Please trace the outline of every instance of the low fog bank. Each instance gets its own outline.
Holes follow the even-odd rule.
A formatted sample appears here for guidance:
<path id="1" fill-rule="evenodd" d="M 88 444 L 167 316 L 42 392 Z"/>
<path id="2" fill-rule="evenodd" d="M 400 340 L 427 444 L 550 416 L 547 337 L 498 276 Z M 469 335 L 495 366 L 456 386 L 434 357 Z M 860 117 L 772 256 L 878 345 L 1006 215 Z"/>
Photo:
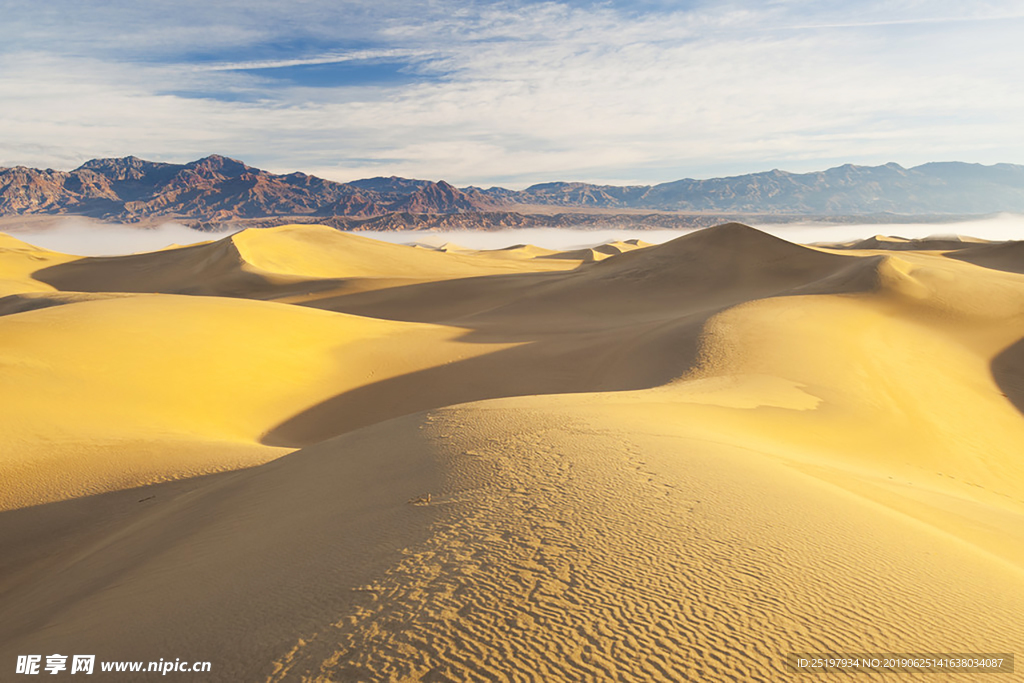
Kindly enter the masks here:
<path id="1" fill-rule="evenodd" d="M 465 231 L 398 231 L 383 233 L 355 233 L 395 243 L 411 244 L 416 243 L 437 247 L 449 242 L 469 249 L 498 249 L 520 244 L 531 244 L 548 249 L 565 250 L 591 247 L 610 242 L 637 239 L 650 243 L 659 244 L 692 232 L 697 229 L 668 229 L 634 230 L 625 229 L 583 230 L 564 228 L 536 228 L 479 232 Z M 789 241 L 803 244 L 848 242 L 878 235 L 895 236 L 911 239 L 935 236 L 961 235 L 996 241 L 1024 239 L 1024 215 L 1004 214 L 995 217 L 954 223 L 846 224 L 823 223 L 753 224 L 758 229 Z"/>
<path id="2" fill-rule="evenodd" d="M 966 236 L 995 241 L 1024 240 L 1024 214 L 1001 214 L 990 218 L 947 223 L 851 224 L 816 223 L 812 222 L 754 226 L 764 231 L 792 242 L 805 244 L 814 243 L 838 243 L 863 239 L 877 235 L 891 236 L 913 239 L 932 237 Z"/>
<path id="3" fill-rule="evenodd" d="M 52 251 L 83 256 L 109 256 L 154 251 L 174 245 L 185 245 L 221 238 L 230 233 L 214 233 L 199 231 L 178 223 L 168 222 L 155 226 L 142 227 L 129 224 L 113 224 L 83 217 L 53 217 L 48 220 L 34 220 L 23 222 L 7 219 L 0 223 L 0 230 L 20 240 Z"/>
<path id="4" fill-rule="evenodd" d="M 0 221 L 0 230 L 21 240 L 53 251 L 86 256 L 118 255 L 157 250 L 176 244 L 183 245 L 223 238 L 235 231 L 202 232 L 171 221 L 154 227 L 112 224 L 80 217 L 49 217 L 22 221 L 10 218 Z M 662 243 L 695 230 L 638 230 L 616 229 L 581 230 L 566 228 L 537 228 L 491 231 L 414 231 L 356 232 L 352 234 L 400 244 L 422 244 L 437 247 L 449 242 L 471 249 L 499 249 L 520 244 L 531 244 L 549 249 L 564 250 L 590 247 L 618 240 L 638 239 L 650 243 Z M 828 243 L 858 240 L 878 234 L 912 239 L 933 236 L 962 235 L 997 241 L 1024 239 L 1024 215 L 1005 214 L 991 218 L 952 223 L 870 224 L 804 223 L 753 225 L 764 231 L 790 241 L 800 243 Z"/>

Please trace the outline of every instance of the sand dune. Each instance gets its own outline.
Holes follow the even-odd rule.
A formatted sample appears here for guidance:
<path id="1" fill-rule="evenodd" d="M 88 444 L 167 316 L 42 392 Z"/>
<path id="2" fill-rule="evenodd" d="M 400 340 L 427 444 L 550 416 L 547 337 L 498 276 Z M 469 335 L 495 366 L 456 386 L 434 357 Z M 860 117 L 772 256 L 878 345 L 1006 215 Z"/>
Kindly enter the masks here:
<path id="1" fill-rule="evenodd" d="M 292 421 L 286 430 L 279 427 L 297 412 L 310 409 L 342 392 L 505 348 L 508 344 L 462 343 L 463 329 L 376 320 L 272 303 L 205 297 L 138 295 L 85 300 L 0 317 L 0 353 L 7 364 L 0 401 L 3 420 L 0 505 L 4 509 L 256 464 L 282 455 L 281 447 L 305 444 L 313 438 Z M 268 448 L 266 437 L 272 429 L 275 435 Z"/>
<path id="2" fill-rule="evenodd" d="M 557 253 L 555 250 L 543 248 L 534 245 L 526 244 L 521 244 L 503 248 L 483 251 L 478 253 L 486 254 L 492 256 L 507 258 L 519 258 L 530 259 L 549 256 Z"/>
<path id="3" fill-rule="evenodd" d="M 831 246 L 835 248 L 862 250 L 929 251 L 952 251 L 991 243 L 990 241 L 974 237 L 959 235 L 932 236 L 923 238 L 914 238 L 910 239 L 896 236 L 876 235 L 869 238 L 824 246 Z"/>
<path id="4" fill-rule="evenodd" d="M 210 659 L 215 681 L 610 680 L 789 680 L 784 661 L 789 652 L 1021 652 L 1024 645 L 1024 346 L 1024 283 L 1013 244 L 889 249 L 876 243 L 844 251 L 794 245 L 740 224 L 726 224 L 655 246 L 617 244 L 595 248 L 591 259 L 518 247 L 504 254 L 403 248 L 308 227 L 250 231 L 207 245 L 116 259 L 83 259 L 45 253 L 32 271 L 24 244 L 0 243 L 8 297 L 0 299 L 1 421 L 0 601 L 3 657 L 38 651 L 96 652 L 101 659 Z M 941 674 L 942 680 L 974 680 L 970 674 Z"/>
<path id="5" fill-rule="evenodd" d="M 54 287 L 32 277 L 34 273 L 49 266 L 55 266 L 75 259 L 77 257 L 60 254 L 36 247 L 0 232 L 0 297 L 23 292 L 54 291 Z"/>
<path id="6" fill-rule="evenodd" d="M 246 230 L 216 241 L 183 248 L 126 256 L 71 259 L 49 268 L 36 268 L 33 278 L 45 286 L 65 291 L 97 292 L 102 291 L 190 294 L 255 298 L 272 298 L 288 294 L 343 287 L 353 280 L 432 280 L 516 271 L 516 266 L 472 254 L 432 252 L 343 233 L 327 227 L 312 225 L 290 225 L 266 230 Z M 542 262 L 529 268 L 536 271 L 565 269 L 570 266 Z"/>
<path id="7" fill-rule="evenodd" d="M 580 249 L 558 252 L 540 257 L 543 258 L 556 259 L 563 260 L 576 260 L 589 263 L 601 260 L 612 255 L 601 252 L 594 248 L 585 248 Z"/>
<path id="8" fill-rule="evenodd" d="M 593 262 L 636 249 L 654 246 L 636 239 L 624 241 L 616 241 L 593 247 L 551 253 L 538 256 L 544 258 L 570 260 L 579 260 L 585 262 Z"/>
<path id="9" fill-rule="evenodd" d="M 1024 273 L 1024 242 L 1016 241 L 978 246 L 948 254 L 949 257 L 989 268 L 1015 273 Z"/>
<path id="10" fill-rule="evenodd" d="M 215 680 L 411 680 L 441 676 L 453 680 L 538 676 L 550 680 L 727 680 L 783 677 L 780 653 L 809 648 L 849 650 L 1014 650 L 1020 633 L 1006 627 L 1019 621 L 1021 574 L 926 523 L 758 452 L 683 436 L 656 417 L 637 423 L 608 397 L 593 403 L 558 396 L 472 404 L 372 426 L 245 472 L 121 493 L 7 514 L 35 537 L 2 540 L 16 552 L 40 551 L 38 538 L 51 539 L 46 557 L 7 573 L 17 592 L 6 601 L 5 640 L 13 652 L 32 648 L 42 637 L 11 625 L 43 621 L 47 646 L 145 659 L 174 655 L 221 664 Z M 431 491 L 430 506 L 407 504 Z M 83 510 L 93 522 L 83 529 Z"/>

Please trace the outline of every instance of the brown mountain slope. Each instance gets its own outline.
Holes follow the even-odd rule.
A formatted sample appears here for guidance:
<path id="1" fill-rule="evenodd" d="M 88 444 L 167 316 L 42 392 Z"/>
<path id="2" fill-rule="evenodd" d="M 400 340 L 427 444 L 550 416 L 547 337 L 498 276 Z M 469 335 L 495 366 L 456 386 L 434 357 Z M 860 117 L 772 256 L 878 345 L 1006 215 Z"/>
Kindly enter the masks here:
<path id="1" fill-rule="evenodd" d="M 472 197 L 446 183 L 425 182 L 414 194 L 368 190 L 299 173 L 276 175 L 217 154 L 184 165 L 151 162 L 132 157 L 93 160 L 70 172 L 24 168 L 0 169 L 0 214 L 78 214 L 130 222 L 156 217 L 183 217 L 208 221 L 220 221 L 271 216 L 338 215 L 354 217 L 376 216 L 397 210 L 431 214 L 470 211 L 494 204 L 490 200 Z"/>
<path id="2" fill-rule="evenodd" d="M 978 215 L 1024 211 L 1024 166 L 1001 164 L 990 166 L 949 162 L 906 169 L 892 163 L 876 167 L 846 165 L 816 173 L 794 174 L 778 170 L 724 178 L 678 180 L 651 186 L 616 186 L 571 182 L 548 182 L 517 190 L 472 187 L 454 188 L 450 183 L 379 177 L 341 184 L 301 173 L 277 175 L 217 154 L 185 164 L 158 163 L 130 157 L 92 160 L 69 172 L 26 168 L 0 168 L 0 215 L 41 213 L 85 215 L 127 222 L 158 218 L 180 218 L 211 223 L 277 217 L 279 222 L 314 216 L 353 221 L 384 216 L 392 227 L 489 227 L 521 225 L 590 225 L 599 211 L 598 223 L 614 225 L 635 224 L 642 217 L 644 227 L 678 227 L 715 224 L 727 220 L 765 215 L 773 220 L 852 217 L 873 221 Z M 447 224 L 435 218 L 481 214 L 494 214 L 475 221 L 463 218 Z M 552 213 L 557 206 L 566 209 L 559 220 L 519 214 Z M 663 212 L 671 215 L 637 216 L 635 212 Z M 389 226 L 366 223 L 362 229 L 383 229 Z M 711 222 L 694 222 L 694 217 L 714 216 Z"/>

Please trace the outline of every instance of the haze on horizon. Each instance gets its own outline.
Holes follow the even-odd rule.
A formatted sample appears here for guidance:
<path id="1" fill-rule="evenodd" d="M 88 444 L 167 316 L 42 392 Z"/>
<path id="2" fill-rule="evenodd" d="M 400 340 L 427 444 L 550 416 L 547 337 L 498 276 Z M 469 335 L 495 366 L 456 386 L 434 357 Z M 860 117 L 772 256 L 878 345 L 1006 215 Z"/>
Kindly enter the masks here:
<path id="1" fill-rule="evenodd" d="M 593 2 L 583 1 L 436 2 L 413 7 L 395 0 L 297 3 L 177 1 L 138 4 L 120 0 L 99 6 L 58 0 L 50 3 L 5 3 L 0 46 L 0 164 L 71 169 L 89 158 L 131 155 L 179 163 L 217 152 L 278 173 L 299 170 L 336 180 L 389 175 L 447 180 L 452 183 L 519 187 L 552 179 L 635 184 L 782 169 L 799 173 L 845 163 L 913 165 L 946 159 L 989 164 L 1024 161 L 1019 122 L 1024 116 L 1024 93 L 1017 87 L 1024 60 L 1020 41 L 1024 2 L 799 2 Z"/>
<path id="2" fill-rule="evenodd" d="M 200 231 L 171 220 L 154 227 L 141 229 L 137 225 L 106 222 L 79 216 L 53 216 L 42 226 L 33 222 L 21 224 L 11 218 L 0 224 L 0 233 L 7 233 L 19 240 L 54 252 L 82 256 L 113 256 L 155 251 L 177 245 L 181 246 L 222 239 L 241 230 L 235 227 L 215 232 Z M 637 239 L 650 244 L 661 244 L 700 229 L 582 229 L 549 227 L 482 231 L 422 230 L 356 231 L 347 233 L 385 242 L 439 247 L 447 243 L 474 250 L 498 250 L 526 244 L 545 249 L 568 250 L 594 247 L 613 242 Z M 755 224 L 756 229 L 797 244 L 843 243 L 880 235 L 910 239 L 958 236 L 994 241 L 1017 240 L 1024 231 L 1024 214 L 1001 214 L 996 216 L 955 222 L 886 224 L 800 222 L 784 224 Z"/>

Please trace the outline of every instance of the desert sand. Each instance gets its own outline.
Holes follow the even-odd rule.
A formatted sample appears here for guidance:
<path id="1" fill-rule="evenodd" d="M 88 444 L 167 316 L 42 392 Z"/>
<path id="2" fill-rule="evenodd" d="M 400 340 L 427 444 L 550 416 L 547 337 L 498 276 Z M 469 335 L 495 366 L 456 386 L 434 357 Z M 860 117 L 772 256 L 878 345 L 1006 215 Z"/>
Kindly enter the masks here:
<path id="1" fill-rule="evenodd" d="M 20 654 L 95 654 L 98 660 L 210 660 L 210 674 L 173 673 L 178 681 L 791 681 L 785 662 L 790 652 L 1024 653 L 1024 255 L 1019 244 L 952 239 L 916 242 L 879 238 L 831 247 L 794 245 L 740 224 L 725 224 L 654 246 L 630 241 L 563 253 L 525 245 L 494 251 L 392 245 L 305 224 L 244 232 L 209 243 L 123 257 L 85 258 L 46 251 L 0 234 L 0 666 L 11 669 Z M 1015 674 L 874 675 L 873 680 L 1011 680 Z M 110 680 L 153 680 L 154 674 L 117 673 Z"/>

